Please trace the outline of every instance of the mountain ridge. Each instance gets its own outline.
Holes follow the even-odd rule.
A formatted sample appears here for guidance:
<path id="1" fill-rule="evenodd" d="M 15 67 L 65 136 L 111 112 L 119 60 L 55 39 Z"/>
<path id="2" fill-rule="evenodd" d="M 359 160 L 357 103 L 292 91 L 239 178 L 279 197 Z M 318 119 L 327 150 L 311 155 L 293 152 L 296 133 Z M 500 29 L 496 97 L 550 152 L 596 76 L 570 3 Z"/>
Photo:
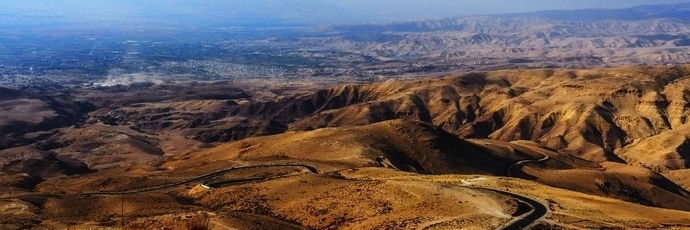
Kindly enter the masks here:
<path id="1" fill-rule="evenodd" d="M 516 19 L 520 18 L 562 21 L 578 21 L 582 22 L 593 21 L 613 20 L 628 21 L 637 21 L 655 19 L 673 19 L 685 21 L 690 20 L 690 16 L 686 13 L 690 10 L 690 2 L 686 3 L 669 4 L 651 5 L 643 5 L 621 9 L 612 9 L 598 8 L 567 10 L 550 10 L 522 13 L 491 14 L 485 15 L 471 15 L 438 19 L 416 20 L 401 22 L 373 23 L 366 23 L 350 25 L 336 25 L 332 27 L 338 30 L 350 29 L 354 31 L 357 29 L 381 32 L 426 32 L 450 30 L 462 30 L 466 28 L 457 22 L 463 19 L 481 18 L 484 19 Z"/>
<path id="2" fill-rule="evenodd" d="M 625 162 L 624 154 L 615 152 L 626 146 L 675 129 L 682 130 L 688 122 L 690 90 L 685 83 L 689 80 L 690 65 L 670 67 L 627 67 L 585 70 L 554 69 L 512 70 L 459 74 L 433 79 L 383 82 L 368 84 L 346 85 L 281 99 L 236 104 L 227 102 L 215 112 L 199 116 L 185 124 L 181 123 L 173 128 L 202 141 L 211 142 L 237 140 L 258 135 L 274 134 L 292 130 L 308 130 L 326 127 L 356 126 L 394 119 L 419 120 L 432 123 L 455 135 L 467 138 L 487 138 L 504 141 L 531 140 L 542 144 L 549 148 L 565 152 L 596 162 L 606 161 Z M 124 107 L 99 115 L 100 119 L 118 118 L 115 123 L 129 125 L 148 132 L 158 132 L 162 126 L 154 124 L 178 117 L 174 110 L 151 117 L 151 110 L 141 106 Z M 664 162 L 649 167 L 666 167 Z"/>
<path id="3" fill-rule="evenodd" d="M 440 188 L 453 197 L 486 188 L 539 198 L 552 213 L 541 225 L 552 226 L 651 228 L 655 226 L 683 226 L 690 204 L 687 149 L 690 144 L 690 65 L 674 66 L 636 66 L 596 69 L 526 69 L 461 73 L 410 80 L 394 80 L 362 84 L 347 84 L 310 90 L 240 87 L 233 82 L 185 85 L 146 85 L 106 88 L 74 88 L 72 93 L 26 96 L 43 98 L 35 102 L 90 101 L 97 109 L 87 113 L 84 123 L 67 123 L 61 128 L 24 134 L 26 145 L 0 150 L 0 182 L 8 188 L 1 202 L 35 211 L 25 217 L 0 210 L 3 223 L 17 223 L 20 219 L 53 221 L 33 222 L 14 228 L 85 225 L 106 226 L 120 219 L 111 215 L 122 207 L 119 191 L 135 191 L 147 188 L 164 188 L 124 196 L 131 223 L 166 226 L 158 221 L 175 220 L 171 213 L 208 212 L 206 218 L 232 226 L 237 223 L 218 209 L 255 215 L 247 220 L 258 221 L 273 218 L 306 227 L 396 226 L 401 228 L 433 225 L 461 227 L 476 216 L 457 218 L 457 208 L 475 208 L 474 204 L 439 196 Z M 492 218 L 503 216 L 507 222 L 520 205 L 488 195 L 486 202 L 500 201 L 501 207 L 492 207 Z M 437 213 L 416 222 L 419 206 L 410 204 L 410 199 L 427 198 L 439 199 L 427 208 Z M 370 217 L 370 211 L 382 219 L 336 219 L 343 216 Z M 410 221 L 403 226 L 388 221 L 391 215 Z M 180 96 L 175 87 L 185 86 L 190 92 Z M 207 182 L 222 185 L 208 190 L 202 186 Z M 21 103 L 11 100 L 11 108 L 22 110 Z M 314 167 L 309 172 L 295 165 Z M 77 104 L 64 104 L 67 112 Z M 376 202 L 370 202 L 372 194 L 378 194 Z M 110 195 L 91 196 L 92 191 Z"/>

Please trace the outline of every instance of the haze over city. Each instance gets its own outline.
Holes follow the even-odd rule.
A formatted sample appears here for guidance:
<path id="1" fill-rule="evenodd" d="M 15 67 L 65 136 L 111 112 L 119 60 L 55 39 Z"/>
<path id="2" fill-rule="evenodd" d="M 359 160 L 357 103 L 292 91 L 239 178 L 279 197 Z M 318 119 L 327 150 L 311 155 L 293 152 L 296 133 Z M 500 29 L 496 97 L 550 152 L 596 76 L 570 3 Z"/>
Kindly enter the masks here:
<path id="1" fill-rule="evenodd" d="M 117 0 L 0 0 L 0 229 L 231 229 L 264 230 L 352 229 L 687 229 L 690 224 L 690 18 L 690 0 L 655 1 L 645 0 L 513 0 Z"/>
<path id="2" fill-rule="evenodd" d="M 463 1 L 441 0 L 436 1 L 392 0 L 373 1 L 361 0 L 344 1 L 340 0 L 315 0 L 311 1 L 287 0 L 243 1 L 238 0 L 224 1 L 216 0 L 200 2 L 187 0 L 154 1 L 74 0 L 45 1 L 33 0 L 24 1 L 12 0 L 4 0 L 0 12 L 0 21 L 4 25 L 33 25 L 108 26 L 122 25 L 129 26 L 223 25 L 306 24 L 346 24 L 371 22 L 375 23 L 427 19 L 436 19 L 461 16 L 512 13 L 529 12 L 548 10 L 563 10 L 601 8 L 615 9 L 648 4 L 659 4 L 659 1 L 646 0 L 574 1 L 525 0 L 512 1 L 492 0 L 471 0 Z M 689 2 L 684 0 L 667 0 L 663 4 Z"/>

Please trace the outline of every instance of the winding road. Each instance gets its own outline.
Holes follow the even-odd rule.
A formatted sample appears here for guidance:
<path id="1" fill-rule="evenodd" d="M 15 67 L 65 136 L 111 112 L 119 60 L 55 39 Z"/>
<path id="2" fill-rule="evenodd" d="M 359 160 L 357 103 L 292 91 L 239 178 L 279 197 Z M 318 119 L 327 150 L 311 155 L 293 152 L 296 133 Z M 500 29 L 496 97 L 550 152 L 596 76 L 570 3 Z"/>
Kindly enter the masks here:
<path id="1" fill-rule="evenodd" d="M 526 196 L 506 191 L 488 188 L 466 186 L 462 186 L 464 187 L 494 192 L 498 193 L 502 195 L 511 197 L 516 200 L 530 207 L 531 210 L 515 218 L 511 221 L 498 228 L 502 230 L 518 230 L 531 228 L 538 221 L 546 217 L 550 212 L 546 204 L 544 204 L 537 200 Z M 508 176 L 510 176 L 510 171 L 516 166 L 534 162 L 542 162 L 548 160 L 549 156 L 542 153 L 545 157 L 534 160 L 521 160 L 511 165 L 507 168 Z M 377 162 L 383 167 L 390 168 L 401 171 L 397 168 L 384 158 L 377 158 Z"/>
<path id="2" fill-rule="evenodd" d="M 162 190 L 194 182 L 199 181 L 218 176 L 228 173 L 234 170 L 244 169 L 278 167 L 301 167 L 306 169 L 313 174 L 318 174 L 319 170 L 315 166 L 304 164 L 270 164 L 266 165 L 235 166 L 227 168 L 179 181 L 162 185 L 130 190 L 125 191 L 103 192 L 88 192 L 80 194 L 83 196 L 98 196 L 121 195 L 126 195 L 144 193 Z M 216 186 L 227 184 L 272 179 L 283 178 L 281 177 L 270 178 L 259 177 L 255 178 L 249 178 L 211 182 L 205 182 L 201 183 L 203 188 L 212 188 L 209 184 Z"/>
<path id="3" fill-rule="evenodd" d="M 493 189 L 483 188 L 479 188 L 481 189 L 491 191 L 507 196 L 509 196 L 529 206 L 532 210 L 524 214 L 517 217 L 500 228 L 498 229 L 507 230 L 514 230 L 527 229 L 533 226 L 536 222 L 545 217 L 549 212 L 549 211 L 546 205 L 532 198 L 509 192 Z"/>
<path id="4" fill-rule="evenodd" d="M 198 181 L 200 181 L 225 174 L 235 170 L 257 168 L 284 167 L 299 167 L 307 169 L 311 174 L 319 174 L 320 172 L 317 167 L 305 164 L 268 164 L 265 165 L 235 166 L 219 170 L 183 180 L 162 185 L 124 191 L 102 192 L 88 192 L 80 194 L 83 196 L 101 196 L 124 195 L 152 192 L 166 189 Z M 462 186 L 465 187 L 489 191 L 511 197 L 531 208 L 531 210 L 515 218 L 498 229 L 511 230 L 525 229 L 530 227 L 549 213 L 547 206 L 539 201 L 529 197 L 505 191 L 495 189 L 478 187 Z M 199 183 L 203 188 L 210 189 L 226 185 L 282 178 L 296 175 L 286 175 L 277 177 L 257 177 L 215 181 L 206 181 Z M 533 160 L 522 160 L 510 166 L 507 170 L 508 172 L 517 166 L 532 162 L 539 162 L 548 160 L 548 156 L 544 154 L 544 158 Z M 398 171 L 394 166 L 387 164 L 381 160 L 379 163 L 387 165 Z"/>
<path id="5" fill-rule="evenodd" d="M 545 161 L 549 159 L 549 156 L 543 153 L 540 153 L 545 157 L 538 159 L 533 159 L 521 160 L 509 166 L 506 170 L 506 172 L 507 176 L 512 177 L 512 171 L 515 167 L 520 166 L 522 166 L 528 163 L 536 163 Z"/>
<path id="6" fill-rule="evenodd" d="M 492 189 L 488 189 L 484 188 L 484 189 L 496 192 L 505 195 L 510 196 L 523 203 L 531 207 L 532 211 L 526 213 L 517 218 L 510 222 L 509 222 L 500 229 L 509 230 L 528 229 L 533 225 L 539 220 L 547 216 L 549 212 L 548 206 L 542 203 L 537 200 L 524 196 L 517 194 L 499 190 Z M 525 146 L 543 155 L 543 157 L 539 159 L 531 159 L 521 160 L 509 166 L 506 170 L 507 176 L 512 177 L 512 170 L 519 166 L 523 166 L 528 163 L 536 163 L 543 162 L 549 160 L 549 156 L 547 154 L 537 151 L 529 146 Z"/>

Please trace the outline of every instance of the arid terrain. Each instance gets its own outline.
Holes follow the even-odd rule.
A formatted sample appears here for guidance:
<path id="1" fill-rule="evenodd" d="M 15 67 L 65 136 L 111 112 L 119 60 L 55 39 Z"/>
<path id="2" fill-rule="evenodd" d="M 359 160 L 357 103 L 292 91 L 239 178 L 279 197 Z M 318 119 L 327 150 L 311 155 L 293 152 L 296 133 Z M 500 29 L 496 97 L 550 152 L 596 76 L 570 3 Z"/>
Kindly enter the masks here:
<path id="1" fill-rule="evenodd" d="M 161 84 L 133 84 L 128 86 L 53 88 L 0 89 L 0 229 L 120 228 L 135 229 L 182 229 L 201 225 L 217 229 L 513 229 L 528 226 L 549 229 L 681 229 L 690 228 L 690 181 L 688 165 L 690 98 L 690 66 L 637 66 L 595 69 L 524 69 L 450 74 L 444 76 L 361 84 L 278 84 L 225 82 Z"/>
<path id="2" fill-rule="evenodd" d="M 689 0 L 584 1 L 559 2 L 546 0 L 502 1 L 369 1 L 363 0 L 161 1 L 19 0 L 3 3 L 0 14 L 0 229 L 485 229 L 690 229 L 690 24 Z"/>

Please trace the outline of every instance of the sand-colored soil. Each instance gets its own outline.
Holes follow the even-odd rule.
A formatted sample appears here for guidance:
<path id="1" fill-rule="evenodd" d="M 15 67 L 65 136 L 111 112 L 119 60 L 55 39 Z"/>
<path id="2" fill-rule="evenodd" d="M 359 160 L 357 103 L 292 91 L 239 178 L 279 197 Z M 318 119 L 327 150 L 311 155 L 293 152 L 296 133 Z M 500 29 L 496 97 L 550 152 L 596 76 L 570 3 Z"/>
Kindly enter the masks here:
<path id="1" fill-rule="evenodd" d="M 159 86 L 148 93 L 114 89 L 110 93 L 124 97 L 112 104 L 95 92 L 84 92 L 81 97 L 94 99 L 98 107 L 76 124 L 46 131 L 31 130 L 9 134 L 16 145 L 0 149 L 0 229 L 107 228 L 150 229 L 187 229 L 194 223 L 217 229 L 492 229 L 518 219 L 532 208 L 514 195 L 520 195 L 548 206 L 549 212 L 533 224 L 546 228 L 581 229 L 681 229 L 690 227 L 690 179 L 687 175 L 689 73 L 689 66 L 666 67 L 632 67 L 583 70 L 512 70 L 451 75 L 439 78 L 342 86 L 273 98 L 259 92 L 260 100 L 233 87 L 223 96 L 222 84 L 207 86 L 210 92 L 155 96 L 159 94 L 182 86 Z M 42 118 L 47 108 L 66 119 L 72 110 L 51 106 L 33 111 Z M 5 101 L 34 100 L 9 90 Z M 34 103 L 11 108 L 24 111 Z"/>

